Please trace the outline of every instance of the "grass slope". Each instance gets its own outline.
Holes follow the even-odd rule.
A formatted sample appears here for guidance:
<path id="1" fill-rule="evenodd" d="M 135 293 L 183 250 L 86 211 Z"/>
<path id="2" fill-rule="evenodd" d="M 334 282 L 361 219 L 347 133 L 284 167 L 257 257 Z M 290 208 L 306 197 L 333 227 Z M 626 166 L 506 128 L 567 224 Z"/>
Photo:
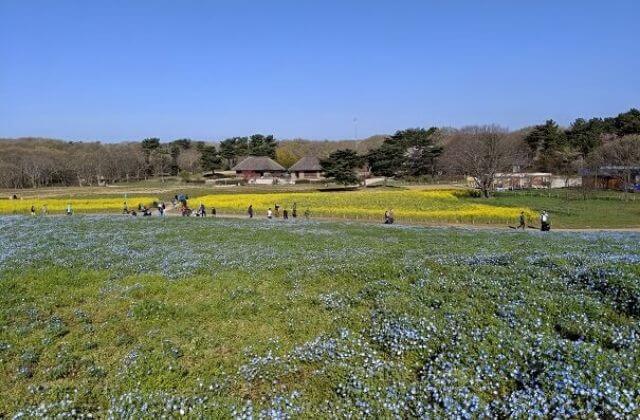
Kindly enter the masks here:
<path id="1" fill-rule="evenodd" d="M 200 219 L 151 219 L 115 217 L 32 218 L 0 217 L 0 414 L 36 416 L 63 414 L 126 417 L 173 415 L 210 416 L 401 416 L 432 414 L 438 416 L 582 416 L 595 413 L 605 416 L 639 415 L 640 234 L 507 232 L 377 226 L 345 223 L 294 223 Z"/>
<path id="2" fill-rule="evenodd" d="M 528 191 L 499 193 L 488 201 L 495 206 L 504 206 L 510 208 L 526 206 L 536 211 L 547 210 L 552 216 L 552 225 L 557 228 L 640 228 L 640 197 L 630 193 L 630 199 L 626 202 L 620 192 L 592 192 L 587 195 L 586 201 L 580 191 L 572 190 L 564 191 Z M 533 220 L 534 224 L 539 225 L 538 220 Z"/>

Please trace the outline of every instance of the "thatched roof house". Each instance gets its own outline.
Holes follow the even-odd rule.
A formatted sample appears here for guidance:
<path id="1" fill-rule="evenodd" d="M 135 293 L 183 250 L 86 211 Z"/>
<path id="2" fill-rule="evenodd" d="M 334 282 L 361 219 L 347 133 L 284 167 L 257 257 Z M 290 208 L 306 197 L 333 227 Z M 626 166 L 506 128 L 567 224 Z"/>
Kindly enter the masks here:
<path id="1" fill-rule="evenodd" d="M 289 168 L 289 172 L 299 179 L 318 179 L 322 177 L 323 170 L 319 160 L 317 157 L 307 156 L 302 158 Z"/>
<path id="2" fill-rule="evenodd" d="M 286 170 L 285 168 L 270 158 L 263 156 L 249 156 L 240 162 L 231 169 L 238 175 L 241 175 L 246 178 L 255 178 L 263 176 L 267 173 L 277 176 L 278 175 L 282 175 Z"/>

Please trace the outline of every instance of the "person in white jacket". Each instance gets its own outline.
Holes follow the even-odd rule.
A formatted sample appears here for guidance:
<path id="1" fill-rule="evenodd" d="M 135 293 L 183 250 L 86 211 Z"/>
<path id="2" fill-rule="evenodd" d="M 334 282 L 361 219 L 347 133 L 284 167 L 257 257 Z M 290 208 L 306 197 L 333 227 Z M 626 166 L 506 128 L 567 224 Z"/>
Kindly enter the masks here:
<path id="1" fill-rule="evenodd" d="M 541 225 L 541 231 L 549 231 L 550 229 L 550 219 L 549 215 L 547 211 L 543 210 L 540 217 Z"/>

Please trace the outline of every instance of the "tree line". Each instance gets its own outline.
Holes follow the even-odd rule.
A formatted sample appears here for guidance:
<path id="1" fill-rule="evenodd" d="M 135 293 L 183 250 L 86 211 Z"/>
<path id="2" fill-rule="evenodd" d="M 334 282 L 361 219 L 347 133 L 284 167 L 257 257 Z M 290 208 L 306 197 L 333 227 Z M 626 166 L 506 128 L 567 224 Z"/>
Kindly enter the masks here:
<path id="1" fill-rule="evenodd" d="M 515 167 L 525 170 L 543 171 L 569 176 L 583 169 L 607 165 L 638 166 L 640 123 L 640 110 L 632 109 L 615 117 L 586 119 L 578 118 L 565 129 L 551 119 L 542 124 L 511 132 L 495 125 L 460 128 L 409 128 L 388 136 L 373 136 L 364 140 L 314 141 L 300 139 L 279 141 L 272 135 L 255 134 L 250 136 L 227 138 L 217 143 L 182 139 L 162 143 L 159 138 L 148 138 L 138 142 L 110 143 L 90 142 L 69 142 L 47 139 L 5 139 L 0 142 L 0 188 L 33 188 L 55 185 L 87 185 L 108 184 L 159 177 L 194 174 L 231 168 L 247 155 L 272 157 L 286 168 L 303 156 L 314 155 L 320 157 L 327 176 L 342 184 L 358 183 L 358 172 L 363 168 L 377 176 L 406 179 L 471 176 L 484 194 L 488 195 L 496 173 L 510 171 Z"/>
<path id="2" fill-rule="evenodd" d="M 416 128 L 398 131 L 393 135 L 385 138 L 382 144 L 361 155 L 350 149 L 338 150 L 321 161 L 325 173 L 339 183 L 346 185 L 358 182 L 358 172 L 363 167 L 374 175 L 389 178 L 406 178 L 446 176 L 455 177 L 470 176 L 485 197 L 489 196 L 495 177 L 500 172 L 525 171 L 542 171 L 569 177 L 587 168 L 597 171 L 601 166 L 619 166 L 627 186 L 630 182 L 632 168 L 640 166 L 640 110 L 632 109 L 615 117 L 607 118 L 576 119 L 568 128 L 563 128 L 551 119 L 542 124 L 512 132 L 495 125 L 466 127 L 461 129 Z"/>

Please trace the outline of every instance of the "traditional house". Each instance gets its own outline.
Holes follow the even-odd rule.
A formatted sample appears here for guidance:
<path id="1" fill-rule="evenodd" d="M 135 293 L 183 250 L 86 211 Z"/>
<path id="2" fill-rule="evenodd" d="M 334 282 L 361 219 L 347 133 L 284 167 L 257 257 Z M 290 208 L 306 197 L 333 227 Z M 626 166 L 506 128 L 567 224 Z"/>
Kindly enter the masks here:
<path id="1" fill-rule="evenodd" d="M 627 190 L 633 190 L 640 191 L 640 166 L 603 166 L 596 169 L 583 169 L 581 172 L 583 185 L 589 188 L 600 189 L 610 189 L 621 190 L 625 189 L 625 183 Z"/>
<path id="2" fill-rule="evenodd" d="M 289 171 L 295 179 L 299 180 L 302 179 L 319 180 L 323 178 L 323 171 L 318 158 L 316 157 L 309 156 L 299 159 L 294 165 L 289 168 Z"/>
<path id="3" fill-rule="evenodd" d="M 247 179 L 253 179 L 265 177 L 271 177 L 276 178 L 285 174 L 286 170 L 284 167 L 268 157 L 260 156 L 249 156 L 237 164 L 237 165 L 231 169 L 236 172 L 236 175 Z"/>

